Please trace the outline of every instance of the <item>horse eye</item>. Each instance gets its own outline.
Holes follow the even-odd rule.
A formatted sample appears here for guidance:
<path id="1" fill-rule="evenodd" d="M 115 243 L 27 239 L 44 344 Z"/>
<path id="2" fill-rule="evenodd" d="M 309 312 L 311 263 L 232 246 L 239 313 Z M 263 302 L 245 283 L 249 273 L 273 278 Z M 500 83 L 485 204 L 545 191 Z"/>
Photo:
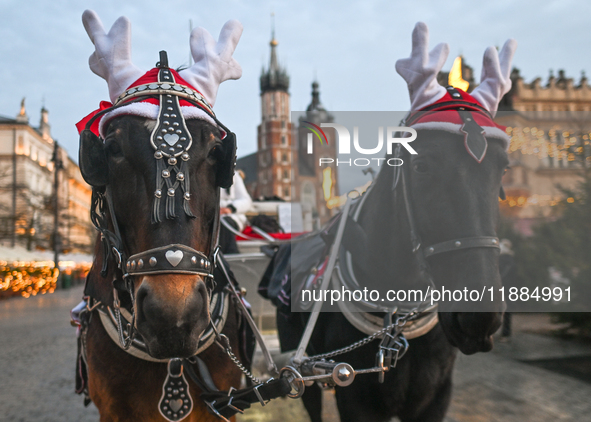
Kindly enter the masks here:
<path id="1" fill-rule="evenodd" d="M 209 155 L 209 157 L 214 158 L 212 159 L 218 160 L 222 158 L 223 154 L 223 148 L 222 144 L 218 143 L 210 150 Z"/>
<path id="2" fill-rule="evenodd" d="M 506 166 L 504 170 L 503 175 L 507 173 L 511 168 L 511 166 Z"/>
<path id="3" fill-rule="evenodd" d="M 109 142 L 106 147 L 108 152 L 110 154 L 114 156 L 119 156 L 123 153 L 122 152 L 120 145 L 117 142 L 113 141 L 111 142 Z"/>
<path id="4" fill-rule="evenodd" d="M 419 162 L 414 163 L 413 168 L 415 172 L 420 173 L 425 173 L 428 171 L 428 167 L 426 163 L 422 162 L 419 161 Z"/>

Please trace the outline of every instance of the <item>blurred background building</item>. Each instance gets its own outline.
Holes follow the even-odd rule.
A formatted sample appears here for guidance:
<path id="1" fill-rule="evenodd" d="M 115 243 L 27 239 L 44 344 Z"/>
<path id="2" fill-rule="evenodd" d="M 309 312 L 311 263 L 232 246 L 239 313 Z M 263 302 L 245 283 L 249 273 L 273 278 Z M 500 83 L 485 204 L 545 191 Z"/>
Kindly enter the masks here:
<path id="1" fill-rule="evenodd" d="M 39 126 L 35 127 L 30 124 L 23 98 L 20 110 L 16 118 L 0 116 L 0 243 L 5 246 L 22 246 L 30 250 L 52 250 L 53 246 L 57 196 L 58 238 L 60 253 L 77 252 L 90 252 L 94 234 L 89 216 L 91 189 L 83 180 L 77 165 L 68 155 L 66 151 L 58 147 L 51 135 L 47 109 L 42 108 Z"/>
<path id="2" fill-rule="evenodd" d="M 524 235 L 530 235 L 535 224 L 552 216 L 552 208 L 571 191 L 577 187 L 591 167 L 591 149 L 590 145 L 591 123 L 591 89 L 583 72 L 578 81 L 566 77 L 565 72 L 560 69 L 556 78 L 552 72 L 544 84 L 539 77 L 529 83 L 525 82 L 518 69 L 514 69 L 511 75 L 512 89 L 502 100 L 496 120 L 500 124 L 507 126 L 507 132 L 511 137 L 510 153 L 511 167 L 503 179 L 507 199 L 500 204 L 503 214 L 512 220 L 516 229 Z M 571 197 L 566 201 L 575 201 Z"/>
<path id="3" fill-rule="evenodd" d="M 503 179 L 507 200 L 501 202 L 501 213 L 512 222 L 515 229 L 524 236 L 532 235 L 532 226 L 553 216 L 552 208 L 565 198 L 569 201 L 568 192 L 574 190 L 591 168 L 591 90 L 584 72 L 578 80 L 566 76 L 564 70 L 559 70 L 556 78 L 551 70 L 546 82 L 539 77 L 528 83 L 520 74 L 519 70 L 514 68 L 511 74 L 512 87 L 502 100 L 495 120 L 501 125 L 507 126 L 507 133 L 511 136 L 510 153 L 510 167 Z M 437 78 L 441 85 L 452 85 L 470 92 L 477 86 L 474 80 L 472 68 L 460 57 L 456 58 L 450 72 L 441 72 Z"/>

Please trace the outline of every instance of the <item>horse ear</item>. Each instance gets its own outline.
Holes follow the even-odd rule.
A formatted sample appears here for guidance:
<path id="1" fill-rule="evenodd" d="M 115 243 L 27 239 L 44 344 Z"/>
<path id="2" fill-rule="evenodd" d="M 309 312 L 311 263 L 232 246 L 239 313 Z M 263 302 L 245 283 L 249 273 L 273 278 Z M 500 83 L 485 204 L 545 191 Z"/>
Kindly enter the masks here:
<path id="1" fill-rule="evenodd" d="M 503 186 L 500 187 L 499 198 L 504 201 L 505 199 L 506 201 L 506 196 Z"/>
<path id="2" fill-rule="evenodd" d="M 87 128 L 80 133 L 79 162 L 81 173 L 85 181 L 90 185 L 94 187 L 103 187 L 107 185 L 108 181 L 108 166 L 107 159 L 102 140 Z"/>

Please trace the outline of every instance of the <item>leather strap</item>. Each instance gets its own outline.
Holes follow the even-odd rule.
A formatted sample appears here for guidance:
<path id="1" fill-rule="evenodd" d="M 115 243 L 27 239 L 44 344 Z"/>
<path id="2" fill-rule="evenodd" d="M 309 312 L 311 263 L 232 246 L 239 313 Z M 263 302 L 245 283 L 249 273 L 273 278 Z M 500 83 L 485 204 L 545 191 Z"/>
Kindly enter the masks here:
<path id="1" fill-rule="evenodd" d="M 275 398 L 287 396 L 291 392 L 291 387 L 287 378 L 271 379 L 267 382 L 258 384 L 244 389 L 236 390 L 232 388 L 228 391 L 224 391 L 214 390 L 198 376 L 192 364 L 188 360 L 184 360 L 183 364 L 185 372 L 189 377 L 203 392 L 200 397 L 207 405 L 209 412 L 224 419 L 230 418 L 237 413 L 243 413 L 253 403 L 259 402 L 263 407 L 271 400 Z"/>
<path id="2" fill-rule="evenodd" d="M 208 406 L 208 410 L 213 414 L 227 419 L 233 416 L 237 413 L 242 413 L 249 408 L 252 403 L 261 403 L 262 406 L 266 405 L 270 400 L 280 397 L 285 397 L 290 393 L 291 387 L 287 378 L 282 378 L 278 379 L 273 379 L 267 382 L 246 389 L 202 393 L 201 398 Z"/>
<path id="3" fill-rule="evenodd" d="M 131 256 L 127 259 L 126 266 L 127 273 L 131 276 L 137 275 L 160 274 L 178 273 L 185 274 L 199 274 L 209 276 L 212 271 L 212 264 L 205 254 L 185 245 L 179 244 L 172 244 L 165 246 L 151 249 Z"/>
<path id="4" fill-rule="evenodd" d="M 425 248 L 424 253 L 425 257 L 429 257 L 437 254 L 469 248 L 495 248 L 500 249 L 498 237 L 486 236 L 463 238 L 442 242 Z"/>

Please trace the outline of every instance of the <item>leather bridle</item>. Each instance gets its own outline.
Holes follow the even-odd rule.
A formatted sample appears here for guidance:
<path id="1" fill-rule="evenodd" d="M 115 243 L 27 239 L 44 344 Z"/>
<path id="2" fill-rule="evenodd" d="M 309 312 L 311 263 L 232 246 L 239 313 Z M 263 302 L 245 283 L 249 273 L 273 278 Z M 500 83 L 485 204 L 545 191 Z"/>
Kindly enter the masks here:
<path id="1" fill-rule="evenodd" d="M 109 260 L 114 258 L 119 274 L 113 279 L 113 310 L 116 318 L 120 344 L 125 351 L 131 346 L 135 334 L 134 287 L 134 277 L 155 274 L 193 274 L 205 277 L 209 297 L 215 286 L 213 274 L 219 248 L 217 244 L 220 225 L 219 206 L 219 183 L 216 189 L 215 202 L 215 216 L 210 235 L 209 253 L 205 253 L 194 249 L 186 245 L 172 244 L 143 251 L 129 256 L 126 252 L 114 209 L 111 189 L 108 183 L 103 186 L 93 186 L 91 213 L 91 221 L 100 234 L 103 245 L 103 260 L 101 274 L 104 278 L 107 274 Z M 234 133 L 220 122 L 206 102 L 193 93 L 192 97 L 181 91 L 177 91 L 174 84 L 165 85 L 167 89 L 160 88 L 161 83 L 149 93 L 139 90 L 122 98 L 114 105 L 95 114 L 86 124 L 86 128 L 81 134 L 81 156 L 83 152 L 82 146 L 91 142 L 105 144 L 89 129 L 97 119 L 114 110 L 159 95 L 162 105 L 165 97 L 175 96 L 191 103 L 205 112 L 226 134 L 225 140 L 229 143 L 228 147 L 233 156 L 224 158 L 227 162 L 221 163 L 224 171 L 233 174 L 235 162 L 235 151 L 236 139 Z M 157 178 L 164 172 L 168 172 L 168 179 L 172 173 L 160 164 L 167 159 L 167 164 L 173 166 L 177 173 L 177 181 L 188 182 L 188 175 L 183 174 L 185 167 L 175 167 L 177 160 L 173 154 L 163 153 L 152 143 L 156 150 L 155 157 L 158 163 Z M 129 294 L 131 300 L 130 313 L 132 317 L 125 330 L 122 325 L 120 296 L 122 292 Z M 184 166 L 188 158 L 189 142 L 182 155 L 177 151 L 178 159 Z M 185 191 L 184 198 L 185 212 L 189 218 L 194 218 L 187 206 L 190 193 Z M 155 195 L 153 216 L 158 214 L 160 203 L 160 196 L 157 191 Z M 177 111 L 186 131 L 185 119 L 179 107 L 177 98 Z M 169 214 L 170 207 L 167 202 L 166 213 L 167 218 L 175 218 L 174 210 Z M 172 201 L 174 201 L 174 188 L 172 190 Z M 157 224 L 161 219 L 157 218 L 153 222 Z M 227 185 L 228 176 L 222 184 Z M 161 71 L 168 70 L 164 66 Z"/>
<path id="2" fill-rule="evenodd" d="M 424 246 L 420 237 L 415 218 L 414 208 L 412 199 L 409 193 L 410 169 L 410 165 L 396 167 L 394 185 L 401 181 L 403 198 L 406 213 L 409 225 L 409 229 L 412 251 L 416 258 L 420 269 L 433 286 L 433 283 L 427 259 L 436 255 L 460 250 L 478 248 L 493 248 L 500 249 L 500 243 L 498 238 L 493 236 L 475 236 L 451 239 L 427 246 Z M 403 150 L 402 145 L 398 144 L 395 150 L 395 157 L 402 159 L 402 156 L 406 150 Z M 408 121 L 401 123 L 402 126 L 409 124 Z M 483 112 L 478 109 L 477 112 Z M 449 107 L 448 103 L 445 107 Z"/>

